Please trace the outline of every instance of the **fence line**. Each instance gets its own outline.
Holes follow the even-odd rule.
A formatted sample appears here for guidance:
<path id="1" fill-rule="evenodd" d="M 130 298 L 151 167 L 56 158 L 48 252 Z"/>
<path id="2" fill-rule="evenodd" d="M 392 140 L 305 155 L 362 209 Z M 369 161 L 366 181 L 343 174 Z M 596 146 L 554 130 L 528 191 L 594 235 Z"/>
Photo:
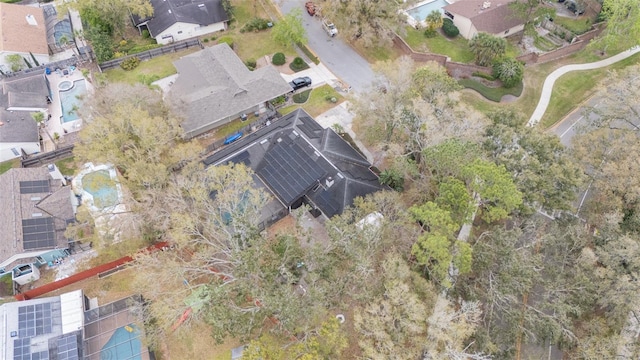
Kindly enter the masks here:
<path id="1" fill-rule="evenodd" d="M 27 158 L 21 158 L 21 166 L 24 168 L 41 166 L 45 163 L 49 163 L 53 161 L 71 157 L 73 154 L 74 145 L 72 144 L 55 150 L 50 152 L 34 155 L 32 155 Z"/>
<path id="2" fill-rule="evenodd" d="M 125 60 L 133 57 L 137 57 L 141 60 L 147 60 L 159 56 L 196 46 L 204 48 L 203 44 L 201 43 L 199 39 L 188 39 L 160 47 L 140 52 L 141 53 L 132 54 L 119 58 L 106 61 L 98 64 L 98 68 L 102 71 L 117 67 Z"/>

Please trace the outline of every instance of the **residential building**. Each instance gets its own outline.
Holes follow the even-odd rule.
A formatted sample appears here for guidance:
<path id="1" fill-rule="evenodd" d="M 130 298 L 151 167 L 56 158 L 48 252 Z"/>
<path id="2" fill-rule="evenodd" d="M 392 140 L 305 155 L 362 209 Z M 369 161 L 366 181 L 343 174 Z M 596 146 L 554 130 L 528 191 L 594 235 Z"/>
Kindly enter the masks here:
<path id="1" fill-rule="evenodd" d="M 161 44 L 165 44 L 196 37 L 202 36 L 216 32 L 226 30 L 229 19 L 227 14 L 222 5 L 222 0 L 150 0 L 154 11 L 152 16 L 144 19 L 134 16 L 133 19 L 134 23 L 141 31 L 145 29 L 149 31 L 151 37 L 156 39 L 157 43 Z"/>
<path id="2" fill-rule="evenodd" d="M 0 162 L 19 157 L 23 154 L 33 154 L 41 151 L 39 127 L 32 115 L 41 111 L 45 117 L 48 110 L 48 103 L 51 98 L 50 84 L 44 73 L 40 72 L 2 80 L 2 91 L 0 95 Z"/>
<path id="3" fill-rule="evenodd" d="M 266 111 L 268 101 L 293 91 L 291 87 L 282 77 L 274 67 L 270 65 L 251 71 L 246 66 L 230 47 L 225 42 L 183 57 L 174 62 L 178 75 L 168 94 L 167 98 L 172 101 L 178 113 L 183 114 L 185 119 L 181 125 L 187 137 L 191 138 L 223 125 L 248 113 L 262 113 Z"/>
<path id="4" fill-rule="evenodd" d="M 243 163 L 253 169 L 256 175 L 254 179 L 256 186 L 262 187 L 272 194 L 276 200 L 269 203 L 263 211 L 262 220 L 265 227 L 288 214 L 292 210 L 304 204 L 309 205 L 313 214 L 328 218 L 342 213 L 346 207 L 352 206 L 355 198 L 364 196 L 386 188 L 380 184 L 378 176 L 371 170 L 371 163 L 331 128 L 324 129 L 307 113 L 303 109 L 299 109 L 242 138 L 204 160 L 205 165 L 215 166 L 228 163 Z"/>
<path id="5" fill-rule="evenodd" d="M 68 248 L 68 241 L 64 234 L 67 225 L 75 220 L 75 209 L 76 199 L 69 186 L 64 186 L 65 180 L 55 179 L 49 174 L 57 169 L 52 165 L 48 167 L 34 168 L 12 168 L 0 176 L 0 230 L 0 270 L 9 271 L 17 265 L 38 262 L 42 264 L 48 262 L 48 254 L 55 253 L 60 256 L 64 255 L 64 250 Z"/>
<path id="6" fill-rule="evenodd" d="M 98 307 L 97 300 L 85 297 L 81 289 L 56 296 L 0 304 L 0 341 L 4 344 L 0 348 L 0 359 L 15 360 L 74 360 L 133 359 L 148 360 L 152 358 L 147 347 L 142 345 L 142 329 L 134 324 L 140 320 L 137 312 L 143 300 L 138 294 Z"/>
<path id="7" fill-rule="evenodd" d="M 23 59 L 20 64 L 23 69 L 27 67 L 25 60 L 29 62 L 32 66 L 36 65 L 31 55 L 32 54 L 40 65 L 49 62 L 49 51 L 47 41 L 47 37 L 46 26 L 42 9 L 38 7 L 5 3 L 0 3 L 0 12 L 2 15 L 0 18 L 0 70 L 5 73 L 12 72 L 11 67 L 6 57 L 15 54 L 20 55 Z"/>
<path id="8" fill-rule="evenodd" d="M 501 37 L 505 37 L 519 32 L 524 29 L 524 20 L 508 5 L 515 0 L 460 0 L 443 7 L 445 15 L 451 19 L 460 32 L 460 35 L 466 39 L 471 39 L 479 32 L 484 32 Z"/>

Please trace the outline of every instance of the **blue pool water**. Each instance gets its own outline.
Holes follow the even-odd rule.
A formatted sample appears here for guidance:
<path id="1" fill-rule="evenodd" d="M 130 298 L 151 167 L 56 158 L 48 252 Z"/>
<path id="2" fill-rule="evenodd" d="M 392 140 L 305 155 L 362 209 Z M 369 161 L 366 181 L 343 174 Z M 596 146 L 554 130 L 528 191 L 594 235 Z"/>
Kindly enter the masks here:
<path id="1" fill-rule="evenodd" d="M 407 13 L 415 19 L 415 20 L 420 21 L 424 20 L 432 11 L 437 10 L 443 13 L 445 12 L 441 9 L 445 6 L 450 4 L 444 0 L 434 0 L 434 1 L 421 5 L 411 9 L 407 10 Z"/>
<path id="2" fill-rule="evenodd" d="M 124 327 L 116 329 L 107 343 L 102 348 L 100 352 L 100 360 L 141 360 L 142 344 L 141 345 L 139 330 L 133 325 L 127 325 L 133 331 L 129 331 Z"/>
<path id="3" fill-rule="evenodd" d="M 108 170 L 99 170 L 87 174 L 82 177 L 82 188 L 93 196 L 94 206 L 100 209 L 115 206 L 118 202 L 118 193 L 115 181 L 112 179 Z"/>
<path id="4" fill-rule="evenodd" d="M 86 94 L 87 90 L 86 84 L 85 80 L 78 80 L 74 82 L 72 88 L 68 90 L 59 92 L 62 112 L 63 122 L 68 122 L 73 121 L 79 119 L 79 117 L 76 110 L 80 105 L 82 101 L 80 98 Z"/>

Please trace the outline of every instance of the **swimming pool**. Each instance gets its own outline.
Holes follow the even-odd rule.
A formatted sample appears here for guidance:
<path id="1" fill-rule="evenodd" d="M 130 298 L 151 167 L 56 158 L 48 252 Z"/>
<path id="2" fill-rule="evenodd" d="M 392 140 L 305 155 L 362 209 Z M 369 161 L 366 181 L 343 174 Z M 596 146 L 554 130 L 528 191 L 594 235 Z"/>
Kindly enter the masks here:
<path id="1" fill-rule="evenodd" d="M 424 21 L 429 14 L 433 11 L 436 10 L 444 14 L 443 7 L 449 5 L 448 1 L 442 0 L 432 0 L 434 1 L 427 2 L 407 10 L 408 15 L 412 17 L 419 22 Z"/>
<path id="2" fill-rule="evenodd" d="M 110 170 L 99 170 L 88 173 L 82 177 L 82 188 L 93 197 L 93 205 L 100 209 L 108 208 L 117 205 L 119 201 L 118 196 L 118 192 L 115 181 L 113 180 L 109 171 Z"/>
<path id="3" fill-rule="evenodd" d="M 139 338 L 140 336 L 140 332 L 135 325 L 132 324 L 116 329 L 109 340 L 102 348 L 100 352 L 100 360 L 142 360 L 142 344 Z"/>
<path id="4" fill-rule="evenodd" d="M 87 86 L 85 80 L 78 80 L 73 82 L 73 86 L 69 90 L 64 90 L 59 91 L 61 106 L 63 121 L 64 123 L 74 121 L 79 119 L 77 111 L 82 101 L 82 97 L 86 94 L 87 90 Z"/>

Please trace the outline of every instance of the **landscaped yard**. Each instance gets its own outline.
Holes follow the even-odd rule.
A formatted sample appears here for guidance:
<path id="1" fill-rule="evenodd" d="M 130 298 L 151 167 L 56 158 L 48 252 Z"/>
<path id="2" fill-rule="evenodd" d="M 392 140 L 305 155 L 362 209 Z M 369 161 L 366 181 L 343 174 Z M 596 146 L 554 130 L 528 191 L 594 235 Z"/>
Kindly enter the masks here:
<path id="1" fill-rule="evenodd" d="M 110 82 L 122 82 L 130 84 L 141 83 L 147 83 L 147 80 L 152 79 L 156 80 L 175 74 L 177 70 L 176 70 L 172 62 L 181 57 L 195 52 L 201 49 L 198 47 L 194 47 L 185 50 L 157 57 L 141 62 L 139 66 L 132 70 L 126 71 L 118 67 L 104 72 L 106 79 Z"/>
<path id="2" fill-rule="evenodd" d="M 55 162 L 56 165 L 62 174 L 66 176 L 72 176 L 75 174 L 76 168 L 75 159 L 74 157 L 71 157 Z"/>
<path id="3" fill-rule="evenodd" d="M 285 107 L 279 110 L 280 113 L 284 115 L 289 113 L 299 108 L 304 108 L 313 118 L 336 106 L 345 100 L 339 93 L 329 85 L 324 85 L 312 90 L 308 100 L 303 104 L 296 104 Z M 336 102 L 334 103 L 330 101 L 331 98 L 335 98 Z"/>
<path id="4" fill-rule="evenodd" d="M 489 87 L 477 81 L 470 79 L 462 79 L 458 81 L 463 87 L 472 89 L 476 91 L 486 98 L 495 102 L 500 102 L 500 101 L 504 95 L 512 95 L 517 97 L 521 95 L 523 88 L 522 82 L 518 85 L 511 88 L 497 87 Z"/>
<path id="5" fill-rule="evenodd" d="M 554 22 L 577 35 L 583 34 L 591 29 L 591 19 L 576 19 L 558 16 L 553 19 Z"/>
<path id="6" fill-rule="evenodd" d="M 407 32 L 404 38 L 407 43 L 414 51 L 421 52 L 427 52 L 449 56 L 453 62 L 470 63 L 474 61 L 474 54 L 470 51 L 467 40 L 460 36 L 450 39 L 438 33 L 435 37 L 431 38 L 424 37 L 424 31 L 418 30 L 409 26 L 405 28 Z"/>

